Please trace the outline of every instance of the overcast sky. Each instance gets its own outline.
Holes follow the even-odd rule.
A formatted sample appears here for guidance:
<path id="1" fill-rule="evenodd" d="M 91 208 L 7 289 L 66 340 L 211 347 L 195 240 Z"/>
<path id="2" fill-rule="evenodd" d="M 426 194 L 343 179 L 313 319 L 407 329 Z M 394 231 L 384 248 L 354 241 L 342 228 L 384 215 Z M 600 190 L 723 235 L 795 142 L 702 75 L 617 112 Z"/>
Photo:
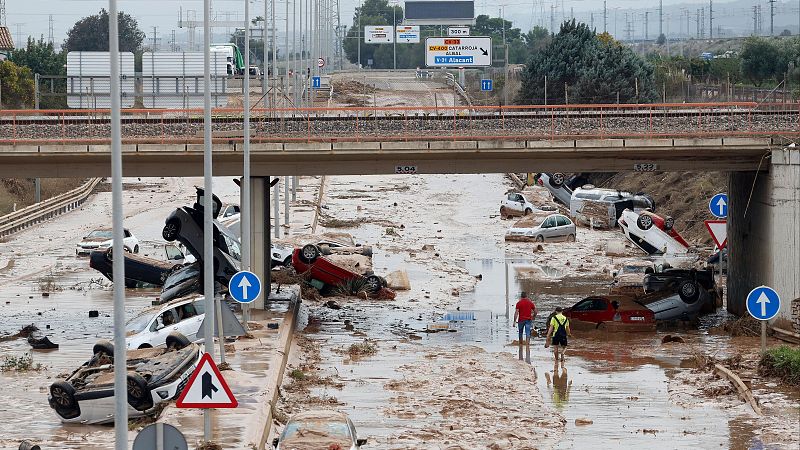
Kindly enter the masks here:
<path id="1" fill-rule="evenodd" d="M 55 42 L 63 42 L 67 30 L 79 19 L 108 7 L 108 0 L 6 0 L 7 24 L 15 39 L 21 34 L 23 41 L 28 35 L 48 37 L 49 17 L 53 17 Z M 562 17 L 570 17 L 573 12 L 577 19 L 590 23 L 593 14 L 595 28 L 602 31 L 603 25 L 602 16 L 603 0 L 476 0 L 476 14 L 500 15 L 500 5 L 504 5 L 504 16 L 524 31 L 539 23 L 549 29 L 551 6 L 555 23 L 559 23 Z M 158 27 L 157 33 L 163 47 L 167 45 L 173 29 L 177 30 L 177 41 L 185 39 L 182 31 L 177 26 L 180 8 L 197 11 L 197 17 L 202 19 L 203 0 L 119 0 L 120 9 L 134 16 L 138 21 L 140 27 L 152 40 L 153 26 Z M 658 28 L 658 0 L 608 0 L 608 31 L 620 38 L 627 37 L 626 13 L 630 22 L 630 35 L 636 40 L 645 36 L 645 12 L 648 12 L 648 37 L 653 38 Z M 753 28 L 753 5 L 762 5 L 762 26 L 765 34 L 769 32 L 769 3 L 765 0 L 737 0 L 732 2 L 714 1 L 715 34 L 732 35 L 748 34 Z M 704 25 L 708 22 L 708 0 L 664 0 L 665 20 L 665 31 L 672 35 L 687 35 L 687 12 L 689 16 L 688 34 L 695 35 L 697 8 L 706 7 Z M 775 34 L 788 27 L 794 35 L 798 28 L 798 0 L 785 3 L 776 3 Z M 242 19 L 244 0 L 212 0 L 212 6 L 218 18 Z M 359 5 L 359 0 L 340 0 L 341 20 L 343 24 L 350 26 L 355 6 Z M 264 0 L 251 0 L 252 16 L 263 14 Z M 285 0 L 278 0 L 278 18 L 284 18 Z M 222 39 L 226 29 L 216 30 L 215 40 Z"/>

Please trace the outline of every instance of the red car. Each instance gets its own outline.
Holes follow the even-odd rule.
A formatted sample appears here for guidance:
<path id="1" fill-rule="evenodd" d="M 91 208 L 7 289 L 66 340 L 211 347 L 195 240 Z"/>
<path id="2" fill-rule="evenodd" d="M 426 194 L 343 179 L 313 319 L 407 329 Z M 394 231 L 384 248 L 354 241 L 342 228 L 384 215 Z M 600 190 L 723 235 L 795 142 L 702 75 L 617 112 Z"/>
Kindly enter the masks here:
<path id="1" fill-rule="evenodd" d="M 603 324 L 610 325 L 615 324 L 621 328 L 631 331 L 646 331 L 655 330 L 656 324 L 654 312 L 626 296 L 616 295 L 589 296 L 564 311 L 564 315 L 573 320 L 593 323 L 598 325 Z"/>
<path id="2" fill-rule="evenodd" d="M 353 280 L 365 280 L 368 292 L 374 297 L 389 299 L 395 299 L 395 292 L 387 288 L 386 282 L 383 278 L 373 274 L 365 276 L 352 272 L 337 265 L 323 256 L 320 248 L 312 243 L 296 249 L 292 255 L 292 265 L 298 273 L 309 273 L 311 278 L 324 283 L 329 286 L 341 286 Z"/>
<path id="3" fill-rule="evenodd" d="M 691 247 L 684 239 L 674 228 L 674 219 L 668 215 L 664 218 L 650 211 L 641 211 L 637 220 L 637 224 L 641 230 L 648 230 L 650 227 L 654 225 L 666 233 L 686 248 Z"/>

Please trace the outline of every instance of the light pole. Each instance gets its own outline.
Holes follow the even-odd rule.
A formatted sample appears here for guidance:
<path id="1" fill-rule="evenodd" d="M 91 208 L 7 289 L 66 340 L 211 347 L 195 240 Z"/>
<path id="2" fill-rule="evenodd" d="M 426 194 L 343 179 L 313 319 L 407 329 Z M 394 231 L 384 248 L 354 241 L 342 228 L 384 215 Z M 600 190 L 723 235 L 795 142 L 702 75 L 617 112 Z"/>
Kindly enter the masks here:
<path id="1" fill-rule="evenodd" d="M 118 344 L 114 346 L 114 382 L 115 412 L 114 421 L 116 450 L 128 450 L 128 406 L 126 401 L 127 395 L 127 364 L 125 343 L 125 312 L 124 259 L 118 255 L 124 255 L 122 193 L 122 175 L 120 77 L 117 0 L 109 0 L 110 97 L 111 109 L 112 183 L 112 199 L 113 251 L 118 257 L 113 259 L 112 264 L 113 277 L 117 281 L 113 283 L 114 315 L 114 340 Z"/>
<path id="2" fill-rule="evenodd" d="M 392 31 L 393 39 L 393 70 L 397 71 L 396 70 L 396 26 L 397 26 L 396 19 L 396 14 L 397 0 L 392 0 L 393 20 Z"/>
<path id="3" fill-rule="evenodd" d="M 244 45 L 245 51 L 244 60 L 245 66 L 243 112 L 244 139 L 243 148 L 243 177 L 241 185 L 241 232 L 242 256 L 242 270 L 250 271 L 251 265 L 251 233 L 250 190 L 250 29 L 250 15 L 249 4 L 251 0 L 244 0 L 245 6 L 244 16 L 245 24 L 244 37 L 245 41 Z M 249 320 L 250 305 L 246 303 L 242 305 L 244 321 L 246 325 Z"/>

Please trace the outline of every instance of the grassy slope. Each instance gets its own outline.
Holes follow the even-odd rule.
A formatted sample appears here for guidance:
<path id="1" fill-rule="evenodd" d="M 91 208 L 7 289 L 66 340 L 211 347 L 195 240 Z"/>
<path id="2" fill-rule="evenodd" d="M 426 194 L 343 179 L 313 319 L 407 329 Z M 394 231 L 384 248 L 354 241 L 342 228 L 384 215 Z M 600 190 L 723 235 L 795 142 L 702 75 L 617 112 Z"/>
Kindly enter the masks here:
<path id="1" fill-rule="evenodd" d="M 12 212 L 16 203 L 16 210 L 34 203 L 35 194 L 34 183 L 33 179 L 13 178 L 0 179 L 0 216 Z M 42 179 L 41 195 L 43 200 L 55 196 L 73 189 L 84 183 L 85 179 L 60 178 L 58 179 Z"/>

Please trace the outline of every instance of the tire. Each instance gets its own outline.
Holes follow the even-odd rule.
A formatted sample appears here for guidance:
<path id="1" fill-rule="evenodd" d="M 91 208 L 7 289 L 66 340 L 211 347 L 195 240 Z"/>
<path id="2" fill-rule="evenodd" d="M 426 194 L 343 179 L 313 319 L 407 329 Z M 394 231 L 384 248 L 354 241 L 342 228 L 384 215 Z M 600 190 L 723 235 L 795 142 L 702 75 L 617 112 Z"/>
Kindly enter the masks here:
<path id="1" fill-rule="evenodd" d="M 536 242 L 544 242 L 544 237 L 541 235 L 537 235 L 535 239 Z"/>
<path id="2" fill-rule="evenodd" d="M 652 217 L 646 214 L 640 214 L 638 218 L 637 219 L 637 225 L 639 229 L 643 230 L 647 230 L 651 228 L 653 224 L 653 220 Z"/>
<path id="3" fill-rule="evenodd" d="M 526 208 L 524 212 L 525 215 L 529 215 L 532 214 L 532 209 L 530 208 Z"/>
<path id="4" fill-rule="evenodd" d="M 129 289 L 133 289 L 138 288 L 138 281 L 134 280 L 125 279 L 125 287 Z"/>
<path id="5" fill-rule="evenodd" d="M 664 231 L 670 231 L 673 229 L 674 225 L 674 220 L 675 219 L 670 216 L 666 216 L 664 220 Z"/>
<path id="6" fill-rule="evenodd" d="M 320 248 L 313 244 L 304 245 L 298 255 L 299 259 L 306 264 L 313 264 L 319 257 L 321 253 Z"/>
<path id="7" fill-rule="evenodd" d="M 105 257 L 107 261 L 113 263 L 113 247 L 108 249 L 105 252 Z"/>
<path id="8" fill-rule="evenodd" d="M 282 264 L 285 268 L 289 268 L 293 267 L 292 261 L 292 257 L 290 256 L 289 256 L 283 260 Z"/>
<path id="9" fill-rule="evenodd" d="M 94 355 L 100 354 L 108 356 L 113 358 L 114 354 L 114 344 L 107 340 L 98 340 L 94 345 L 92 351 Z"/>
<path id="10" fill-rule="evenodd" d="M 75 390 L 73 386 L 66 381 L 58 381 L 51 384 L 50 388 L 51 404 L 58 414 L 65 419 L 69 419 L 77 417 L 80 415 L 80 409 L 77 401 L 75 398 Z"/>
<path id="11" fill-rule="evenodd" d="M 381 286 L 385 288 L 388 287 L 388 283 L 386 279 L 383 277 L 379 277 L 381 281 Z"/>
<path id="12" fill-rule="evenodd" d="M 187 337 L 181 333 L 176 331 L 172 331 L 166 338 L 166 345 L 167 349 L 180 350 L 192 344 Z"/>
<path id="13" fill-rule="evenodd" d="M 575 243 L 576 239 L 575 235 L 571 234 L 567 236 L 567 242 Z"/>
<path id="14" fill-rule="evenodd" d="M 152 348 L 152 345 L 148 344 L 142 344 L 137 348 L 139 349 L 143 349 Z"/>
<path id="15" fill-rule="evenodd" d="M 132 253 L 131 249 L 129 247 L 125 246 L 124 248 L 124 252 L 128 253 Z"/>
<path id="16" fill-rule="evenodd" d="M 565 179 L 566 178 L 564 174 L 559 172 L 555 172 L 557 173 L 552 173 L 549 179 L 549 182 L 551 186 L 557 188 L 561 187 L 564 183 Z"/>
<path id="17" fill-rule="evenodd" d="M 162 236 L 166 241 L 171 242 L 176 240 L 180 232 L 181 226 L 179 220 L 170 220 L 166 222 L 166 223 L 162 231 Z"/>
<path id="18" fill-rule="evenodd" d="M 679 284 L 678 289 L 678 293 L 680 297 L 684 302 L 688 304 L 692 304 L 696 302 L 699 297 L 699 288 L 696 282 L 691 280 L 684 280 Z"/>
<path id="19" fill-rule="evenodd" d="M 135 245 L 134 250 L 133 248 L 133 253 L 134 253 L 138 254 L 140 249 L 138 245 Z"/>
<path id="20" fill-rule="evenodd" d="M 128 404 L 138 411 L 145 411 L 153 406 L 153 402 L 149 390 L 147 381 L 142 376 L 135 372 L 129 372 L 127 376 L 127 398 Z"/>
<path id="21" fill-rule="evenodd" d="M 366 282 L 370 293 L 378 293 L 383 286 L 383 282 L 380 276 L 375 275 L 371 275 L 367 277 Z"/>

